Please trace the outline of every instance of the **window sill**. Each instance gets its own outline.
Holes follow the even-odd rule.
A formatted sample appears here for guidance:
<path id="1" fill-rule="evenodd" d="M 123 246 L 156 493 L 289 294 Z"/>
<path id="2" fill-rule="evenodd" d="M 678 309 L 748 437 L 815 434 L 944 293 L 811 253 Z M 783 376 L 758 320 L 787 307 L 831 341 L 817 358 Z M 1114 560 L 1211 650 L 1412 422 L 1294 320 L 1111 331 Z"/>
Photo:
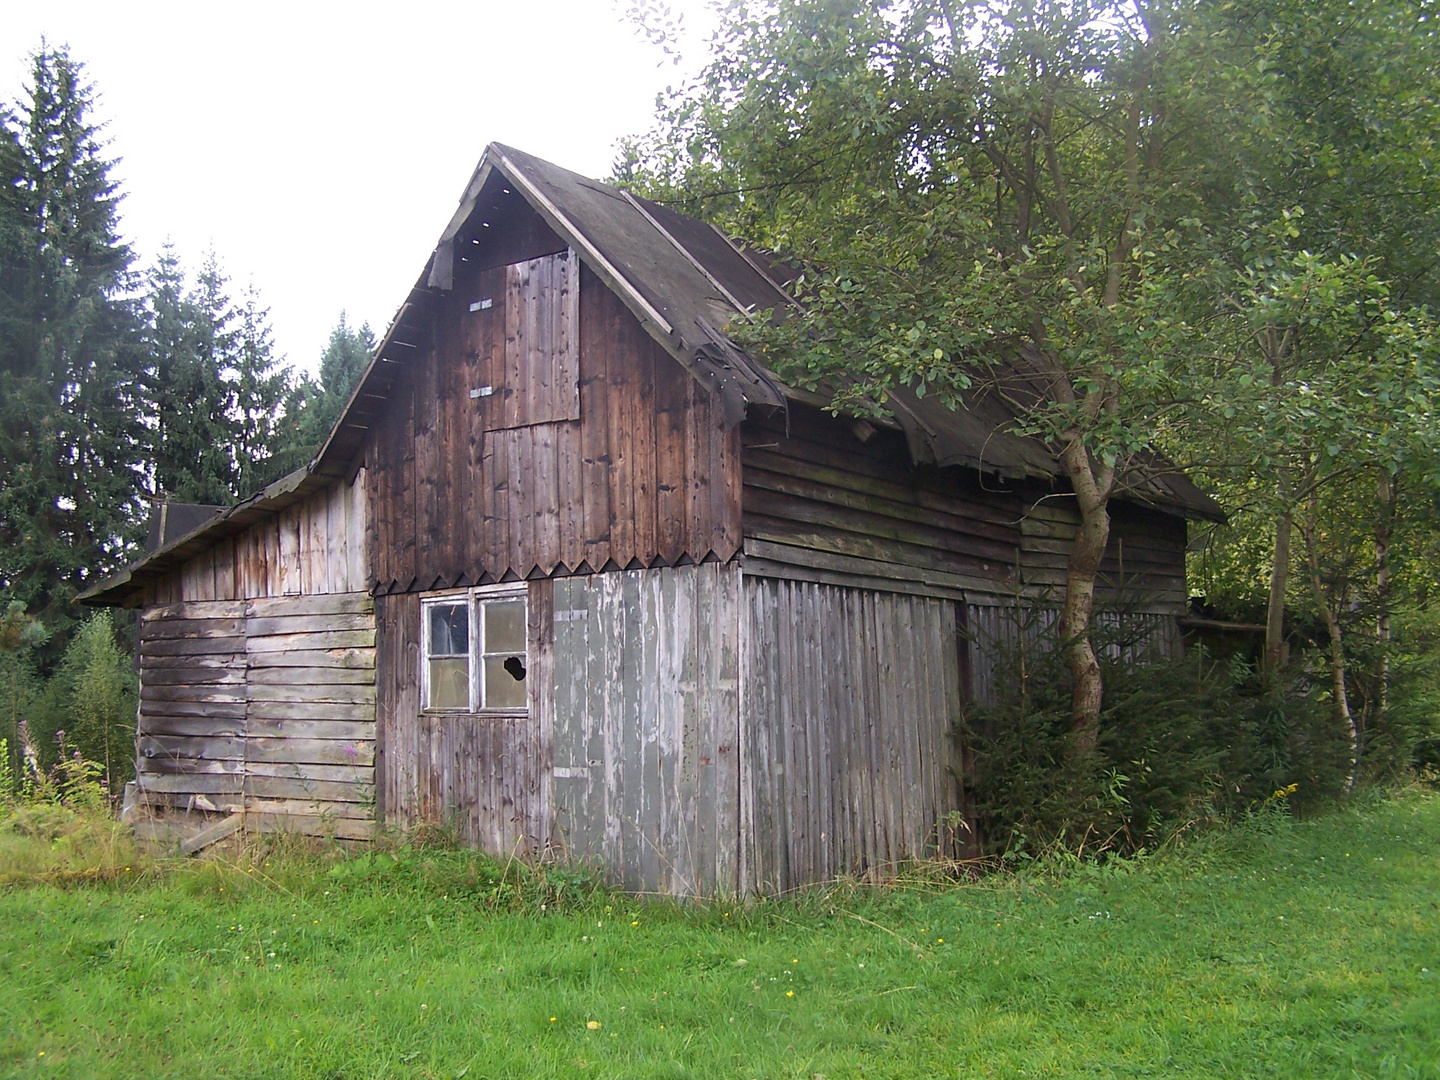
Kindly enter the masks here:
<path id="1" fill-rule="evenodd" d="M 420 715 L 430 717 L 469 720 L 519 719 L 528 719 L 530 714 L 528 709 L 486 709 L 477 711 L 427 708 L 421 710 Z"/>

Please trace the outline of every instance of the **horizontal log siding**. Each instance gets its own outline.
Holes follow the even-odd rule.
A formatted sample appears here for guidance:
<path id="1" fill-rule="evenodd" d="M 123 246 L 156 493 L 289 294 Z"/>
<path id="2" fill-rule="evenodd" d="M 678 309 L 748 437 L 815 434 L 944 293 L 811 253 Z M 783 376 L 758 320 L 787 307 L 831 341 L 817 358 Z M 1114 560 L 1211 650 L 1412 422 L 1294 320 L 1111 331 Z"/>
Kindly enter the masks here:
<path id="1" fill-rule="evenodd" d="M 742 427 L 743 463 L 743 528 L 747 554 L 758 553 L 776 562 L 815 561 L 786 548 L 829 554 L 835 567 L 890 576 L 893 572 L 866 563 L 908 568 L 908 577 L 964 588 L 1001 586 L 1011 580 L 1020 539 L 1018 506 L 1013 496 L 988 494 L 959 471 L 913 467 L 902 434 L 880 429 L 863 442 L 848 423 L 804 406 L 792 405 L 788 421 L 783 417 L 751 417 Z"/>
<path id="2" fill-rule="evenodd" d="M 486 403 L 496 394 L 471 399 L 470 392 L 492 382 L 506 350 L 504 268 L 486 271 L 442 300 L 430 340 L 421 341 L 398 381 L 388 409 L 368 438 L 366 457 L 374 509 L 369 540 L 375 588 L 385 593 L 549 575 L 731 558 L 740 545 L 738 430 L 725 431 L 718 402 L 654 342 L 620 301 L 586 268 L 579 273 L 579 420 L 519 424 L 526 417 L 561 414 Z M 494 306 L 471 312 L 470 305 L 489 296 Z M 555 386 L 541 382 L 541 392 L 558 401 Z M 557 305 L 571 302 L 563 292 L 552 296 Z M 506 377 L 520 383 L 518 368 Z"/>
<path id="3" fill-rule="evenodd" d="M 339 482 L 221 542 L 187 562 L 176 572 L 145 586 L 142 607 L 196 601 L 212 601 L 368 591 L 371 585 L 366 544 L 366 474 L 362 468 L 351 482 Z"/>
<path id="4" fill-rule="evenodd" d="M 148 805 L 246 813 L 249 826 L 355 838 L 370 836 L 374 821 L 375 665 L 373 600 L 362 592 L 311 597 L 179 602 L 142 609 L 139 634 L 140 702 L 137 729 L 137 783 L 143 799 Z"/>
<path id="5" fill-rule="evenodd" d="M 758 578 L 746 574 L 742 664 L 741 879 L 746 892 L 780 892 L 845 876 L 886 879 L 906 860 L 956 853 L 956 840 L 945 816 L 958 807 L 959 792 L 951 770 L 957 754 L 950 735 L 961 703 L 960 644 L 955 601 L 819 584 Z"/>
<path id="6" fill-rule="evenodd" d="M 903 434 L 878 428 L 862 441 L 853 423 L 793 404 L 788 418 L 751 416 L 742 427 L 743 534 L 748 573 L 952 597 L 1024 595 L 1032 601 L 1062 593 L 1070 545 L 1080 519 L 1072 497 L 1033 482 L 1006 482 L 961 468 L 941 469 L 912 465 Z M 1108 603 L 1176 613 L 1185 601 L 1184 565 L 1186 528 L 1184 520 L 1116 500 L 1111 505 L 1111 539 L 1101 571 L 1100 596 Z"/>
<path id="7" fill-rule="evenodd" d="M 1187 532 L 1185 520 L 1119 501 L 1110 502 L 1111 530 L 1100 581 L 1102 601 L 1108 604 L 1181 613 L 1186 602 L 1185 559 Z M 1038 500 L 1025 506 L 1020 556 L 1027 584 L 1049 590 L 1057 596 L 1063 593 L 1067 563 L 1080 518 L 1071 498 Z"/>

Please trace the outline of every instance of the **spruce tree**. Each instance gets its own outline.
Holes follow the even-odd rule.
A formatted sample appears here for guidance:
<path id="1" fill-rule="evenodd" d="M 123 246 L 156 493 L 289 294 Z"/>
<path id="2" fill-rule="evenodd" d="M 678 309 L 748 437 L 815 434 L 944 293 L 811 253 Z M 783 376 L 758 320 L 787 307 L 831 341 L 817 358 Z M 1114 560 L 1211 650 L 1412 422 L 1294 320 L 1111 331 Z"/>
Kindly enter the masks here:
<path id="1" fill-rule="evenodd" d="M 137 489 L 144 462 L 138 403 L 141 355 L 137 347 L 130 251 L 119 235 L 119 186 L 93 116 L 94 91 L 67 50 L 43 46 L 31 58 L 30 81 L 22 101 L 0 112 L 0 411 L 0 598 L 20 599 L 53 630 L 64 630 L 73 620 L 68 599 L 91 580 L 123 563 L 139 525 Z"/>
<path id="2" fill-rule="evenodd" d="M 318 382 L 303 375 L 289 391 L 277 436 L 277 450 L 271 464 L 269 479 L 273 480 L 307 464 L 319 450 L 332 429 L 376 346 L 376 340 L 367 322 L 356 328 L 349 325 L 346 313 L 342 311 L 321 359 Z"/>
<path id="3" fill-rule="evenodd" d="M 213 257 L 208 260 L 198 289 L 188 289 L 183 269 L 168 246 L 149 275 L 148 314 L 144 343 L 148 361 L 146 392 L 150 434 L 151 477 L 154 494 L 179 501 L 224 504 L 233 496 L 233 465 L 229 451 L 229 389 L 221 378 L 221 359 L 234 337 L 224 279 Z"/>
<path id="4" fill-rule="evenodd" d="M 290 381 L 288 370 L 274 356 L 267 309 L 261 306 L 258 295 L 252 285 L 239 312 L 240 326 L 232 362 L 231 381 L 233 398 L 234 454 L 238 495 L 245 498 L 278 477 L 274 475 L 275 459 L 280 449 L 280 413 L 288 394 Z"/>

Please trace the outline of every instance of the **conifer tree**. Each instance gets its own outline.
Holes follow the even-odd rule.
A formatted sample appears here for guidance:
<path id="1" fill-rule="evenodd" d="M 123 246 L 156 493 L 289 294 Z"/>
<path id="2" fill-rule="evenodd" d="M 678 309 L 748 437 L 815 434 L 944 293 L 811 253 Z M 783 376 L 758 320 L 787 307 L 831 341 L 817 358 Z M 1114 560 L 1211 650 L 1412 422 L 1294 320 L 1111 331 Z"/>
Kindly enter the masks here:
<path id="1" fill-rule="evenodd" d="M 192 286 L 168 247 L 151 273 L 145 345 L 149 361 L 147 391 L 155 494 L 180 501 L 225 504 L 250 494 L 272 479 L 271 462 L 276 453 L 279 412 L 289 389 L 289 375 L 274 356 L 268 314 L 252 286 L 240 303 L 230 299 L 228 280 L 212 251 Z"/>
<path id="2" fill-rule="evenodd" d="M 342 311 L 321 359 L 318 382 L 304 375 L 289 392 L 278 438 L 279 446 L 269 474 L 272 480 L 308 463 L 327 438 L 376 347 L 376 340 L 367 323 L 355 328 L 349 325 L 346 313 Z"/>
<path id="3" fill-rule="evenodd" d="M 54 631 L 74 621 L 67 601 L 86 582 L 123 562 L 139 521 L 137 496 L 143 457 L 138 401 L 141 356 L 137 347 L 130 251 L 119 235 L 119 186 L 93 116 L 94 92 L 68 51 L 43 45 L 31 58 L 30 79 L 22 101 L 0 111 L 0 409 L 0 595 L 21 600 Z"/>
<path id="4" fill-rule="evenodd" d="M 289 372 L 274 356 L 268 309 L 261 306 L 257 292 L 252 285 L 247 291 L 243 307 L 239 310 L 240 327 L 230 375 L 234 402 L 234 452 L 238 496 L 246 497 L 273 480 L 273 461 L 280 448 L 280 415 L 289 390 Z"/>
<path id="5" fill-rule="evenodd" d="M 149 275 L 148 317 L 144 340 L 148 361 L 146 404 L 150 419 L 153 493 L 184 502 L 228 503 L 233 492 L 233 467 L 227 447 L 229 390 L 222 381 L 219 360 L 233 338 L 233 317 L 224 294 L 224 280 L 212 256 L 208 261 L 198 289 L 187 289 L 184 271 L 168 246 Z"/>

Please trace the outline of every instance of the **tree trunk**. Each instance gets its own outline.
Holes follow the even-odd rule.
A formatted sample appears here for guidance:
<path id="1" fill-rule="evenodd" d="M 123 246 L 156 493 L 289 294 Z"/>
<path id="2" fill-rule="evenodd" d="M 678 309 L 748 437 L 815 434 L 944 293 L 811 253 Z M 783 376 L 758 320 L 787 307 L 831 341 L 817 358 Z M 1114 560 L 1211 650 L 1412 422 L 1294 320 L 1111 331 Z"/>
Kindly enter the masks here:
<path id="1" fill-rule="evenodd" d="M 1264 671 L 1268 677 L 1274 677 L 1285 664 L 1284 614 L 1285 598 L 1290 565 L 1290 544 L 1292 529 L 1292 514 L 1287 511 L 1278 516 L 1276 523 L 1267 611 L 1264 656 Z"/>
<path id="2" fill-rule="evenodd" d="M 1389 602 L 1390 573 L 1389 554 L 1398 502 L 1398 493 L 1396 481 L 1382 467 L 1378 484 L 1378 508 L 1375 529 L 1376 589 L 1376 637 L 1379 655 L 1377 678 L 1376 716 L 1382 718 L 1388 706 L 1389 648 L 1391 637 L 1391 616 Z"/>
<path id="3" fill-rule="evenodd" d="M 1358 769 L 1358 731 L 1349 705 L 1346 677 L 1347 666 L 1342 633 L 1338 612 L 1324 586 L 1321 571 L 1318 547 L 1319 492 L 1315 490 L 1311 494 L 1307 513 L 1304 520 L 1303 534 L 1314 600 L 1327 628 L 1332 679 L 1332 715 L 1345 734 L 1350 750 L 1350 760 L 1344 790 L 1348 793 L 1353 789 Z"/>
<path id="4" fill-rule="evenodd" d="M 1059 628 L 1061 645 L 1065 648 L 1072 681 L 1071 729 L 1075 751 L 1081 755 L 1091 753 L 1096 745 L 1103 694 L 1103 685 L 1097 657 L 1090 639 L 1090 624 L 1094 601 L 1095 585 L 1109 536 L 1108 497 L 1114 470 L 1108 469 L 1098 478 L 1083 446 L 1076 438 L 1061 455 L 1079 503 L 1081 522 L 1076 534 L 1067 568 L 1066 590 Z"/>

